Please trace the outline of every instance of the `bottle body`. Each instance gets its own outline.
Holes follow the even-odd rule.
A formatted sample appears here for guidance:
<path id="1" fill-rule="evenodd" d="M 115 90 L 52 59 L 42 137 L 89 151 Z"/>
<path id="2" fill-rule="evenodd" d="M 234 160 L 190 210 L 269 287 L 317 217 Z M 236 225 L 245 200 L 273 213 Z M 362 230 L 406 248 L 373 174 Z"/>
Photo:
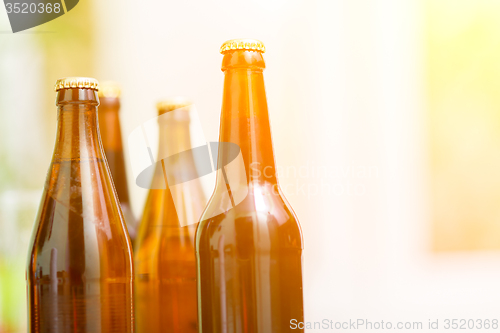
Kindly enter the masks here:
<path id="1" fill-rule="evenodd" d="M 130 241 L 126 233 L 123 218 L 115 191 L 103 153 L 97 128 L 97 93 L 90 89 L 64 89 L 58 92 L 58 131 L 55 150 L 33 232 L 27 266 L 27 278 L 29 325 L 29 332 L 133 332 L 133 270 Z"/>
<path id="2" fill-rule="evenodd" d="M 296 216 L 280 190 L 275 173 L 274 157 L 263 77 L 264 63 L 261 52 L 235 49 L 225 53 L 222 68 L 225 74 L 220 134 L 220 142 L 231 142 L 239 145 L 245 166 L 248 193 L 243 200 L 224 213 L 214 216 L 224 196 L 231 196 L 233 190 L 226 181 L 225 168 L 218 168 L 216 188 L 201 219 L 196 235 L 196 251 L 198 270 L 198 295 L 200 332 L 222 332 L 226 333 L 241 332 L 287 332 L 291 329 L 290 320 L 303 321 L 302 262 L 302 233 Z M 218 160 L 219 166 L 227 166 L 229 157 L 220 144 Z"/>
<path id="3" fill-rule="evenodd" d="M 136 310 L 137 332 L 197 332 L 196 268 L 194 249 L 194 236 L 197 225 L 182 226 L 165 225 L 165 220 L 169 214 L 166 210 L 174 208 L 170 191 L 158 189 L 152 189 L 148 196 L 138 235 L 135 254 L 136 276 L 135 280 L 136 296 Z"/>
<path id="4" fill-rule="evenodd" d="M 289 332 L 291 319 L 303 321 L 302 268 L 302 251 L 301 232 L 295 216 L 280 196 L 273 194 L 274 190 L 271 185 L 251 184 L 247 199 L 226 213 L 200 222 L 197 234 L 198 284 L 199 288 L 200 332 Z M 259 206 L 255 205 L 255 200 L 265 204 Z M 206 213 L 209 214 L 211 208 L 209 203 Z"/>
<path id="5" fill-rule="evenodd" d="M 183 173 L 190 173 L 196 170 L 189 170 L 194 167 L 194 163 L 182 163 L 185 165 L 167 165 L 163 162 L 156 165 L 155 176 L 162 179 L 153 179 L 153 183 L 160 182 L 166 182 L 165 189 L 150 189 L 141 221 L 139 225 L 134 255 L 136 272 L 136 306 L 137 332 L 151 333 L 158 332 L 177 332 L 181 333 L 198 332 L 197 321 L 196 266 L 194 247 L 194 239 L 197 223 L 185 225 L 183 221 L 183 216 L 192 215 L 196 212 L 201 212 L 205 200 L 202 188 L 192 183 L 180 183 L 181 190 L 174 193 L 170 190 L 168 183 L 164 176 L 164 168 L 176 168 Z M 188 151 L 190 147 L 189 130 L 188 121 L 173 121 L 160 128 L 160 152 L 165 151 L 167 156 L 174 151 Z M 173 195 L 180 195 L 181 205 L 174 205 Z M 194 221 L 198 221 L 198 215 Z"/>
<path id="6" fill-rule="evenodd" d="M 133 244 L 136 234 L 136 221 L 130 204 L 123 148 L 119 113 L 120 109 L 120 99 L 116 96 L 107 96 L 103 93 L 100 97 L 99 113 L 99 127 L 104 151 L 117 193 L 129 235 Z"/>

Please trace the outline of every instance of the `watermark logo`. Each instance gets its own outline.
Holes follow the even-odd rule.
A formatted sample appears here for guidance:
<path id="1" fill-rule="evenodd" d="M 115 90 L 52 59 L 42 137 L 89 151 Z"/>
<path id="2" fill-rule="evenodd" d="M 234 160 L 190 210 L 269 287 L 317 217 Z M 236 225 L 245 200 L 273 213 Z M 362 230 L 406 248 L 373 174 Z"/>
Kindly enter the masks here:
<path id="1" fill-rule="evenodd" d="M 264 182 L 272 185 L 255 197 L 263 198 L 269 195 L 299 196 L 308 200 L 320 196 L 352 196 L 356 197 L 365 195 L 370 182 L 379 177 L 379 171 L 377 165 L 317 165 L 312 161 L 305 161 L 303 165 L 276 167 L 255 162 L 249 164 L 246 168 L 240 148 L 237 144 L 229 142 L 207 142 L 203 135 L 202 128 L 194 104 L 186 107 L 167 112 L 145 122 L 130 133 L 128 140 L 129 154 L 133 173 L 137 186 L 147 189 L 169 189 L 179 218 L 179 225 L 184 226 L 199 222 L 202 212 L 205 219 L 227 212 L 245 199 L 250 191 L 254 191 L 253 183 Z M 213 200 L 218 204 L 209 206 L 210 211 L 202 211 L 206 204 L 215 180 L 217 174 L 217 185 Z M 202 201 L 196 206 L 199 211 L 185 212 L 186 202 L 197 201 Z M 197 190 L 204 187 L 205 198 L 197 197 Z M 286 179 L 280 188 L 276 182 L 276 178 Z M 190 137 L 190 142 L 183 139 L 187 133 Z M 184 130 L 179 130 L 179 126 L 184 126 Z"/>
<path id="2" fill-rule="evenodd" d="M 196 195 L 195 191 L 204 187 L 204 183 L 213 184 L 216 172 L 218 175 L 218 181 L 220 185 L 217 191 L 217 208 L 205 213 L 204 218 L 210 218 L 228 211 L 244 200 L 248 193 L 248 184 L 245 166 L 240 148 L 237 144 L 226 142 L 207 142 L 204 137 L 201 124 L 194 105 L 185 107 L 170 111 L 145 122 L 131 132 L 128 138 L 128 145 L 134 177 L 138 186 L 147 189 L 169 189 L 179 218 L 179 222 L 181 226 L 193 224 L 198 222 L 207 201 L 195 206 L 200 210 L 186 214 L 182 214 L 186 202 L 194 199 Z M 188 134 L 190 139 L 185 139 Z"/>
<path id="3" fill-rule="evenodd" d="M 4 0 L 4 3 L 10 23 L 13 33 L 32 28 L 55 19 L 65 14 L 72 9 L 78 4 L 79 0 L 61 0 L 57 1 L 53 0 Z"/>

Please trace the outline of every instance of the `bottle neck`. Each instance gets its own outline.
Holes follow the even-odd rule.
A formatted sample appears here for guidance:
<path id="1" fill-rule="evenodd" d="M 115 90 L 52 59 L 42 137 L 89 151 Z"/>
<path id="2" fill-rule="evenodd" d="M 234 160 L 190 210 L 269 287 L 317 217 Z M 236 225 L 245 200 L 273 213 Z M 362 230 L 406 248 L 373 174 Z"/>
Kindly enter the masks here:
<path id="1" fill-rule="evenodd" d="M 96 93 L 89 89 L 65 89 L 58 92 L 57 102 L 58 110 L 58 124 L 56 142 L 53 159 L 54 163 L 61 160 L 79 160 L 102 159 L 103 155 L 98 127 L 97 111 L 98 101 Z"/>
<path id="2" fill-rule="evenodd" d="M 118 98 L 109 98 L 105 97 L 100 99 L 99 111 L 98 113 L 100 133 L 102 142 L 105 152 L 110 151 L 122 151 L 123 147 L 122 141 L 120 121 L 119 116 L 120 104 Z"/>
<path id="3" fill-rule="evenodd" d="M 160 124 L 159 139 L 159 150 L 158 155 L 160 159 L 166 156 L 172 156 L 178 153 L 192 149 L 191 144 L 189 121 L 178 121 L 171 119 L 167 120 L 159 120 Z"/>
<path id="4" fill-rule="evenodd" d="M 176 119 L 170 115 L 159 116 L 159 137 L 158 156 L 156 165 L 156 169 L 154 173 L 153 183 L 157 183 L 162 185 L 166 183 L 166 188 L 163 190 L 152 190 L 149 200 L 154 200 L 155 197 L 161 197 L 161 203 L 155 203 L 162 207 L 163 217 L 160 221 L 154 221 L 150 218 L 147 222 L 161 223 L 164 226 L 176 227 L 188 225 L 197 222 L 205 203 L 203 191 L 198 182 L 181 181 L 187 175 L 196 172 L 196 167 L 194 161 L 193 155 L 185 153 L 194 148 L 191 144 L 190 125 L 189 117 L 182 119 Z"/>
<path id="5" fill-rule="evenodd" d="M 129 199 L 127 182 L 123 149 L 121 128 L 119 114 L 120 106 L 120 102 L 118 98 L 102 97 L 100 101 L 98 116 L 100 133 L 104 151 L 114 182 L 117 193 L 121 203 L 129 203 Z"/>
<path id="6" fill-rule="evenodd" d="M 225 74 L 220 133 L 220 142 L 231 142 L 239 145 L 244 162 L 248 181 L 253 182 L 277 184 L 274 156 L 263 75 L 263 61 L 260 53 L 248 51 L 235 51 L 224 56 L 223 69 Z M 243 67 L 234 65 L 246 61 L 252 63 L 248 57 L 259 57 L 262 61 L 262 67 L 252 66 Z M 226 165 L 223 149 L 219 154 L 219 165 Z M 232 63 L 232 65 L 225 67 L 224 66 Z"/>
<path id="7" fill-rule="evenodd" d="M 154 175 L 153 184 L 164 184 L 165 182 L 175 184 L 181 179 L 185 173 L 193 172 L 195 169 L 194 162 L 189 155 L 187 161 L 185 158 L 179 159 L 177 154 L 191 150 L 191 143 L 189 121 L 180 121 L 159 116 L 159 141 L 156 168 Z"/>

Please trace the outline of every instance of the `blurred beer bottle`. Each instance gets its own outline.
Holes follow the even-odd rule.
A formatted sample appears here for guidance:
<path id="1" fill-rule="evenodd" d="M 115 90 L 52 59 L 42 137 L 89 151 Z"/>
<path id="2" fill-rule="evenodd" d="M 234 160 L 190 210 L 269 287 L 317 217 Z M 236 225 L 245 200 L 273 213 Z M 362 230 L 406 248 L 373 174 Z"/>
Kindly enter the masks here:
<path id="1" fill-rule="evenodd" d="M 27 264 L 28 320 L 29 332 L 133 332 L 133 269 L 131 244 L 126 231 L 123 217 L 105 158 L 98 129 L 98 81 L 88 78 L 64 78 L 58 80 L 55 85 L 58 123 L 55 147 L 32 236 Z"/>
<path id="2" fill-rule="evenodd" d="M 198 270 L 198 296 L 200 333 L 221 332 L 225 333 L 242 332 L 290 332 L 290 319 L 303 320 L 302 257 L 302 233 L 297 219 L 278 186 L 263 75 L 265 64 L 263 59 L 264 45 L 256 40 L 242 39 L 228 41 L 220 47 L 223 55 L 222 70 L 225 75 L 220 131 L 217 181 L 215 190 L 203 214 L 196 233 L 196 251 Z M 232 171 L 228 169 L 231 153 L 225 149 L 224 142 L 231 142 L 239 145 L 245 166 L 248 192 L 239 203 L 234 200 L 241 188 L 233 188 L 227 180 Z M 217 215 L 217 211 L 228 195 L 234 204 L 232 209 Z"/>
<path id="3" fill-rule="evenodd" d="M 121 206 L 127 228 L 132 242 L 134 242 L 136 234 L 136 221 L 131 208 L 128 189 L 123 148 L 119 113 L 120 109 L 120 88 L 115 82 L 102 82 L 98 93 L 100 102 L 98 116 L 99 114 L 99 128 L 105 154 L 114 183 Z"/>
<path id="4" fill-rule="evenodd" d="M 196 266 L 194 248 L 194 236 L 200 214 L 206 201 L 201 186 L 174 178 L 196 172 L 194 162 L 183 159 L 183 165 L 176 165 L 176 159 L 168 158 L 169 164 L 163 160 L 157 164 L 152 184 L 160 183 L 165 184 L 163 190 L 152 185 L 147 198 L 135 246 L 136 288 L 136 304 L 137 332 L 145 333 L 164 332 L 177 332 L 184 333 L 197 331 Z M 158 103 L 160 129 L 159 160 L 164 156 L 175 156 L 179 152 L 189 152 L 191 145 L 189 126 L 189 112 L 180 112 L 180 108 L 188 109 L 190 102 L 179 98 Z M 174 177 L 172 183 L 180 184 L 180 190 L 173 193 L 166 179 L 166 170 Z M 177 195 L 176 200 L 181 204 L 176 206 L 172 196 Z M 188 219 L 195 223 L 187 224 Z"/>

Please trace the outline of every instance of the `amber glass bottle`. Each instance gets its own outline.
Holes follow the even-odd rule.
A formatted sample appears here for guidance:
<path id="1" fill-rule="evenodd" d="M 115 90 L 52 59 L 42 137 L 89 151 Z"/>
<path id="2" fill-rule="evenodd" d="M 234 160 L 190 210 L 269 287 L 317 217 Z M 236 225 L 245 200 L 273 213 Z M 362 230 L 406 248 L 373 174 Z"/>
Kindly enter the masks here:
<path id="1" fill-rule="evenodd" d="M 198 295 L 200 332 L 207 333 L 259 332 L 263 333 L 290 332 L 290 320 L 303 321 L 302 261 L 302 234 L 297 218 L 281 192 L 277 182 L 274 157 L 263 76 L 265 65 L 263 58 L 264 47 L 261 42 L 254 40 L 232 40 L 223 44 L 220 52 L 224 55 L 222 66 L 225 77 L 219 142 L 232 142 L 240 146 L 246 170 L 248 193 L 244 200 L 225 213 L 214 216 L 224 195 L 232 191 L 220 169 L 217 175 L 216 187 L 199 224 L 196 235 L 196 251 L 198 270 Z M 228 155 L 219 145 L 218 166 L 227 165 Z"/>
<path id="2" fill-rule="evenodd" d="M 171 332 L 187 333 L 197 331 L 196 266 L 194 248 L 194 237 L 199 215 L 192 221 L 196 223 L 183 226 L 181 220 L 195 212 L 201 212 L 206 201 L 201 186 L 188 182 L 179 184 L 184 188 L 177 193 L 183 198 L 177 198 L 182 205 L 174 205 L 172 193 L 167 184 L 166 189 L 150 189 L 140 225 L 135 246 L 136 288 L 136 305 L 137 331 L 142 333 Z M 160 135 L 159 156 L 168 156 L 191 149 L 188 112 L 182 117 L 174 117 L 165 124 L 160 123 Z M 180 98 L 159 103 L 158 108 L 160 116 L 167 112 L 187 106 L 189 102 Z M 167 165 L 157 162 L 155 176 L 161 176 L 161 181 L 165 181 L 163 168 L 176 167 L 184 173 L 196 172 L 193 162 L 181 166 Z M 159 180 L 154 179 L 153 183 Z"/>
<path id="3" fill-rule="evenodd" d="M 99 128 L 105 154 L 125 219 L 126 225 L 132 242 L 134 242 L 136 233 L 136 222 L 130 205 L 125 164 L 119 113 L 120 109 L 120 88 L 116 83 L 110 82 L 102 82 L 98 93 L 100 102 L 99 109 Z"/>
<path id="4" fill-rule="evenodd" d="M 131 244 L 126 232 L 123 217 L 102 148 L 98 127 L 97 107 L 99 103 L 97 94 L 98 84 L 96 80 L 87 78 L 63 78 L 56 82 L 58 116 L 58 124 L 55 148 L 37 217 L 35 221 L 27 263 L 28 323 L 30 332 L 133 332 L 133 269 Z"/>

